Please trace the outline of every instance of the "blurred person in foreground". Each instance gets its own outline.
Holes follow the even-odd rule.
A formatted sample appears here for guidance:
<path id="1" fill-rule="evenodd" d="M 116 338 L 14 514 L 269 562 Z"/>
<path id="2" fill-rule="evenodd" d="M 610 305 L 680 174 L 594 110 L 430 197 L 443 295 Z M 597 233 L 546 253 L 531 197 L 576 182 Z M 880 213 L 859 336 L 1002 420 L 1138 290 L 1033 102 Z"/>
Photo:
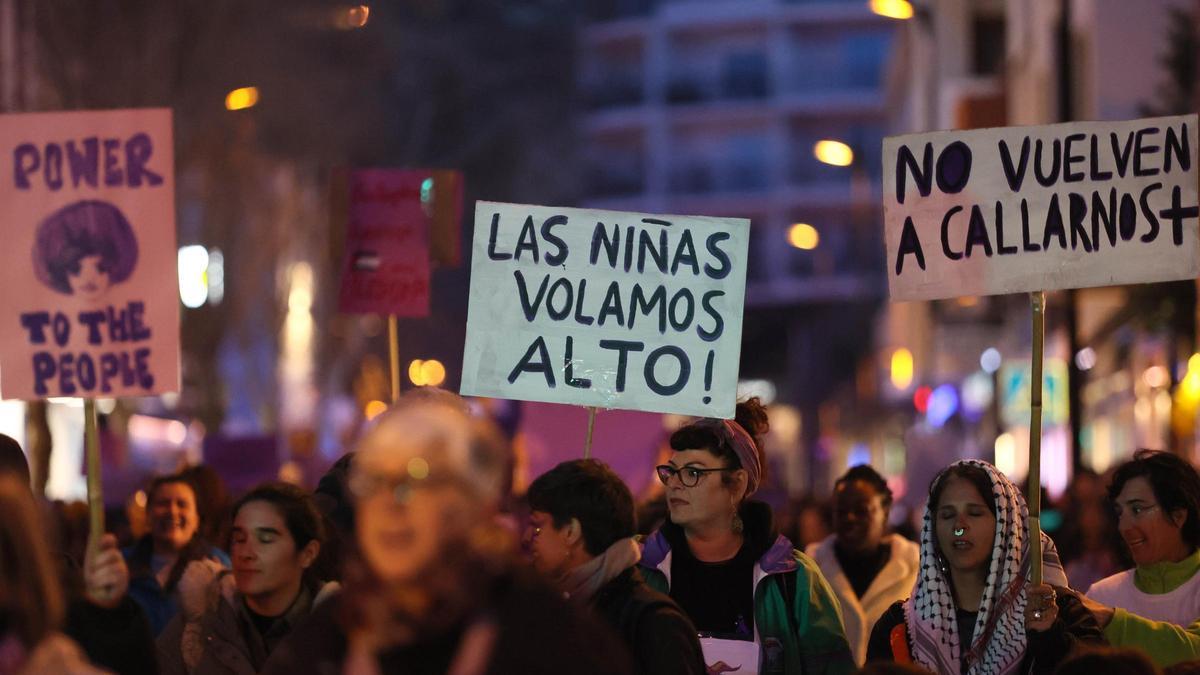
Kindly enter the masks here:
<path id="1" fill-rule="evenodd" d="M 764 454 L 759 441 L 769 427 L 766 411 L 756 397 L 737 404 L 735 420 L 703 418 L 679 428 L 669 439 L 674 452 L 666 464 L 657 467 L 658 477 L 666 485 L 669 517 L 666 523 L 646 540 L 640 565 L 650 585 L 674 598 L 706 639 L 701 642 L 710 672 L 732 672 L 749 662 L 759 664 L 759 673 L 850 673 L 856 668 L 845 637 L 838 602 L 816 563 L 775 530 L 770 506 L 750 499 L 763 480 Z"/>
<path id="2" fill-rule="evenodd" d="M 99 542 L 85 547 L 82 569 L 76 560 L 49 545 L 43 518 L 35 531 L 39 539 L 46 544 L 63 592 L 66 610 L 63 632 L 80 646 L 94 664 L 123 675 L 151 675 L 158 671 L 153 652 L 153 638 L 144 613 L 128 594 L 129 572 L 114 535 L 104 533 Z M 36 509 L 36 500 L 30 488 L 30 471 L 22 449 L 14 439 L 0 433 L 0 476 L 8 476 L 24 487 Z"/>
<path id="3" fill-rule="evenodd" d="M 1015 485 L 993 466 L 978 460 L 961 460 L 944 469 L 931 483 L 920 543 L 920 573 L 910 598 L 892 605 L 874 626 L 868 646 L 867 660 L 912 662 L 941 674 L 1002 675 L 1009 673 L 1053 673 L 1058 663 L 1078 647 L 1105 644 L 1098 624 L 1067 589 L 1046 584 L 1034 585 L 1027 580 L 1031 562 L 1026 501 Z"/>
<path id="4" fill-rule="evenodd" d="M 1135 562 L 1135 567 L 1097 582 L 1088 590 L 1086 604 L 1095 615 L 1110 642 L 1117 645 L 1143 648 L 1160 667 L 1200 657 L 1200 501 L 1200 473 L 1188 462 L 1171 453 L 1142 450 L 1115 471 L 1108 491 L 1120 535 Z"/>
<path id="5" fill-rule="evenodd" d="M 1073 478 L 1068 488 L 1063 511 L 1063 525 L 1055 536 L 1066 572 L 1074 588 L 1087 589 L 1095 582 L 1119 571 L 1124 567 L 1121 556 L 1121 540 L 1114 520 L 1111 516 L 1111 505 L 1107 498 L 1103 479 L 1097 473 L 1081 469 Z"/>
<path id="6" fill-rule="evenodd" d="M 888 521 L 893 495 L 884 478 L 870 466 L 860 465 L 852 468 L 834 483 L 834 534 L 808 548 L 808 553 L 816 561 L 840 602 L 847 638 L 859 666 L 865 662 L 868 638 L 873 625 L 890 605 L 909 596 L 917 579 L 919 548 L 916 543 L 889 532 Z"/>
<path id="7" fill-rule="evenodd" d="M 28 485 L 9 473 L 0 473 L 0 673 L 20 675 L 39 675 L 45 673 L 76 675 L 91 675 L 103 672 L 90 665 L 78 645 L 60 632 L 64 617 L 64 601 L 57 570 L 43 537 L 36 506 Z"/>
<path id="8" fill-rule="evenodd" d="M 164 674 L 214 675 L 259 672 L 276 645 L 323 600 L 337 591 L 337 584 L 328 584 L 312 573 L 325 537 L 323 519 L 309 494 L 294 485 L 275 482 L 255 486 L 232 507 L 232 572 L 211 560 L 191 561 L 179 584 L 182 610 L 158 637 L 158 657 Z"/>
<path id="9" fill-rule="evenodd" d="M 225 553 L 207 543 L 199 533 L 200 521 L 195 488 L 181 473 L 155 478 L 147 490 L 146 510 L 149 532 L 123 552 L 130 571 L 129 593 L 145 612 L 156 637 L 179 610 L 177 585 L 189 562 L 210 558 L 228 568 L 230 560 Z"/>
<path id="10" fill-rule="evenodd" d="M 348 557 L 343 591 L 315 609 L 272 653 L 263 672 L 281 675 L 300 673 L 392 673 L 473 675 L 478 674 L 631 673 L 627 649 L 598 620 L 572 609 L 556 593 L 517 574 L 514 537 L 494 523 L 508 461 L 504 438 L 489 422 L 469 415 L 464 406 L 435 398 L 408 396 L 376 419 L 358 443 L 348 483 L 355 501 L 356 552 Z"/>
<path id="11" fill-rule="evenodd" d="M 629 489 L 609 467 L 595 460 L 574 460 L 561 463 L 532 482 L 526 494 L 531 511 L 528 534 L 534 568 L 578 605 L 592 608 L 625 640 L 642 675 L 703 675 L 706 670 L 695 629 L 674 601 L 646 585 L 636 566 L 641 554 L 635 538 L 634 503 Z"/>

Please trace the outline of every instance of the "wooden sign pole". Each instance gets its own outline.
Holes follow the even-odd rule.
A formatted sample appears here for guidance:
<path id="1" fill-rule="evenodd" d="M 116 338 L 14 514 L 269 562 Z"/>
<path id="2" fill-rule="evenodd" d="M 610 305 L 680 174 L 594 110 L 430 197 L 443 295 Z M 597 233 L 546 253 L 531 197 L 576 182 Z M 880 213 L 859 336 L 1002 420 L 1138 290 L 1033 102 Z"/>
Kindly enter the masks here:
<path id="1" fill-rule="evenodd" d="M 398 322 L 396 314 L 393 314 L 388 316 L 389 338 L 389 354 L 391 377 L 391 401 L 393 405 L 397 403 L 400 397 L 401 386 L 400 383 L 400 360 L 398 338 Z"/>
<path id="2" fill-rule="evenodd" d="M 584 459 L 590 459 L 594 427 L 597 409 L 593 406 L 588 406 L 588 418 L 587 431 L 585 440 Z"/>
<path id="3" fill-rule="evenodd" d="M 1040 469 L 1042 426 L 1042 404 L 1045 319 L 1045 291 L 1031 292 L 1031 303 L 1033 327 L 1032 338 L 1033 346 L 1031 388 L 1031 417 L 1030 421 L 1027 495 L 1030 562 L 1030 579 L 1035 585 L 1042 582 L 1042 559 L 1040 519 L 1041 501 Z"/>
<path id="4" fill-rule="evenodd" d="M 102 473 L 95 401 L 87 397 L 84 401 L 85 429 L 85 449 L 87 472 L 87 485 L 89 516 L 89 540 L 92 545 L 97 545 L 104 533 L 104 506 L 102 490 Z"/>

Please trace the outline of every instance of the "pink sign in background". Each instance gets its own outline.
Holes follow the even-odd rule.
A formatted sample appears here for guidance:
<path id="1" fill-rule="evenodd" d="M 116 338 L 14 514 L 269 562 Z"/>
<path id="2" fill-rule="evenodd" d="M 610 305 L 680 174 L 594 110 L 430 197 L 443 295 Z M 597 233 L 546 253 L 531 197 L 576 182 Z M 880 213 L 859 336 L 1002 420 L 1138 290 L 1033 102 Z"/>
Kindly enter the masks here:
<path id="1" fill-rule="evenodd" d="M 422 182 L 430 176 L 427 171 L 386 169 L 356 169 L 348 173 L 348 206 L 345 249 L 338 308 L 344 313 L 369 313 L 413 317 L 428 317 L 430 309 L 430 243 L 429 218 L 423 209 L 421 197 Z"/>

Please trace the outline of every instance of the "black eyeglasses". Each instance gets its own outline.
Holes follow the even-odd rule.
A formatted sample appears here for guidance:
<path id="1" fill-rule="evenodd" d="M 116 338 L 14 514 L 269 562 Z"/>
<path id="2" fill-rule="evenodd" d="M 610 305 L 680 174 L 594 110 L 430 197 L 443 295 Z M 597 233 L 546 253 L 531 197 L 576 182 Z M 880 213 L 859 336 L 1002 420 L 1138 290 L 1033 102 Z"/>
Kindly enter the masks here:
<path id="1" fill-rule="evenodd" d="M 655 468 L 658 478 L 664 485 L 668 485 L 671 478 L 678 475 L 681 483 L 684 487 L 693 487 L 697 485 L 704 474 L 716 472 L 720 472 L 734 470 L 727 467 L 717 468 L 702 468 L 691 466 L 687 466 L 680 468 L 665 464 L 660 465 Z"/>

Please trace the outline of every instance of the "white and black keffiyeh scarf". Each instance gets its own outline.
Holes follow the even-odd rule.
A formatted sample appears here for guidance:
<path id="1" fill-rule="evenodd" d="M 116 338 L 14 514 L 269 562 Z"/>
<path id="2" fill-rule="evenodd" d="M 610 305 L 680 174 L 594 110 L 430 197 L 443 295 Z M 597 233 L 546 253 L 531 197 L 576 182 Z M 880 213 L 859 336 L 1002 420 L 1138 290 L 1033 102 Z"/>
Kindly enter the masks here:
<path id="1" fill-rule="evenodd" d="M 956 463 L 982 468 L 990 478 L 996 506 L 996 525 L 988 576 L 975 625 L 973 642 L 967 648 L 966 668 L 962 675 L 1001 675 L 1017 671 L 1025 652 L 1027 641 L 1024 617 L 1026 600 L 1025 583 L 1029 564 L 1026 502 L 1018 489 L 992 465 L 978 460 L 965 460 Z M 927 504 L 920 542 L 920 571 L 913 594 L 904 604 L 904 614 L 915 662 L 937 673 L 959 674 L 962 651 L 951 584 L 948 574 L 941 570 L 941 557 L 935 543 L 935 504 Z M 936 480 L 945 479 L 945 470 Z"/>

